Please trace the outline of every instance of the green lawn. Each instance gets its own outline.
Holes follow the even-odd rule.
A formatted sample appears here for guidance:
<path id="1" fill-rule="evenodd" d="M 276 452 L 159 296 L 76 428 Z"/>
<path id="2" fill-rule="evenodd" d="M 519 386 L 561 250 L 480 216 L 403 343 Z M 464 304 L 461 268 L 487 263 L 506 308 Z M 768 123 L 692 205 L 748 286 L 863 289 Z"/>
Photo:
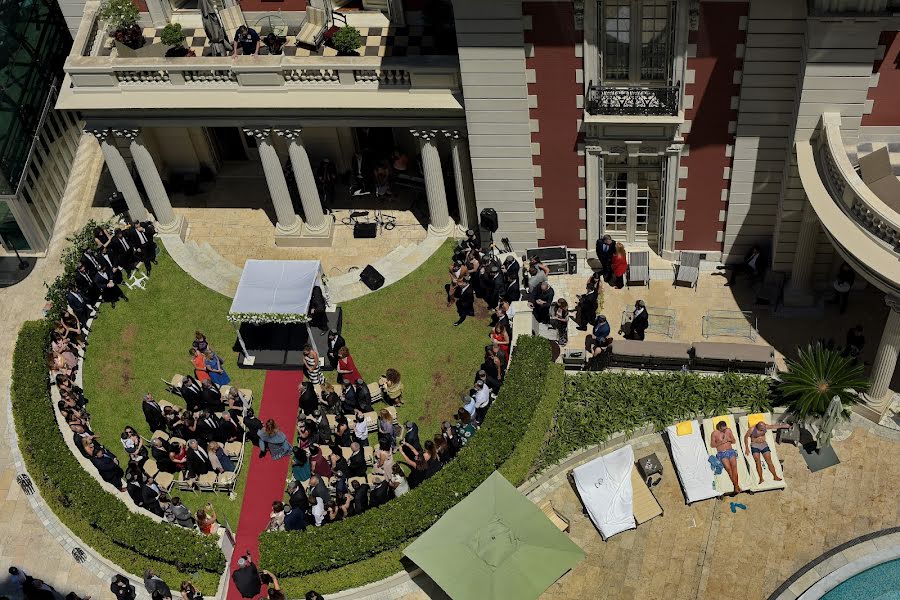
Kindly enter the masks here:
<path id="1" fill-rule="evenodd" d="M 232 300 L 208 289 L 181 270 L 162 248 L 146 290 L 126 291 L 131 301 L 118 303 L 115 309 L 105 304 L 93 327 L 85 361 L 84 384 L 94 429 L 101 441 L 125 463 L 127 459 L 118 437 L 125 426 L 130 425 L 146 436 L 150 435 L 140 407 L 143 395 L 149 391 L 158 398 L 184 406 L 180 398 L 166 392 L 162 379 L 169 380 L 174 373 L 189 374 L 192 369 L 188 353 L 196 328 L 206 333 L 212 347 L 224 358 L 233 383 L 253 390 L 255 409 L 261 396 L 265 371 L 237 368 L 234 329 L 225 318 Z M 405 405 L 399 408 L 399 419 L 418 422 L 423 439 L 438 432 L 441 421 L 451 419 L 483 358 L 483 348 L 489 341 L 488 316 L 481 302 L 475 315 L 458 328 L 451 325 L 456 319 L 455 308 L 446 306 L 443 288 L 452 252 L 453 242 L 448 242 L 410 276 L 378 292 L 343 304 L 344 316 L 343 334 L 364 377 L 372 383 L 390 366 L 400 371 L 405 387 Z M 225 516 L 233 528 L 237 528 L 248 468 L 245 460 L 234 499 L 222 494 L 179 492 L 181 499 L 195 510 L 211 500 L 221 520 Z"/>
<path id="2" fill-rule="evenodd" d="M 105 304 L 93 326 L 85 358 L 84 385 L 94 430 L 104 445 L 117 455 L 123 466 L 128 461 L 119 439 L 124 426 L 131 425 L 147 438 L 151 435 L 141 410 L 141 399 L 148 391 L 156 397 L 184 407 L 182 399 L 167 392 L 162 379 L 169 380 L 174 373 L 191 374 L 193 369 L 188 353 L 197 328 L 206 334 L 210 344 L 223 358 L 233 383 L 253 391 L 255 409 L 261 397 L 265 371 L 237 369 L 237 354 L 231 350 L 236 338 L 233 327 L 226 319 L 232 300 L 203 286 L 181 270 L 160 245 L 159 264 L 155 265 L 145 290 L 124 290 L 131 301 L 118 303 L 115 309 Z M 240 473 L 234 500 L 224 494 L 177 492 L 183 501 L 194 510 L 211 500 L 221 523 L 224 516 L 233 528 L 237 528 L 249 461 Z"/>

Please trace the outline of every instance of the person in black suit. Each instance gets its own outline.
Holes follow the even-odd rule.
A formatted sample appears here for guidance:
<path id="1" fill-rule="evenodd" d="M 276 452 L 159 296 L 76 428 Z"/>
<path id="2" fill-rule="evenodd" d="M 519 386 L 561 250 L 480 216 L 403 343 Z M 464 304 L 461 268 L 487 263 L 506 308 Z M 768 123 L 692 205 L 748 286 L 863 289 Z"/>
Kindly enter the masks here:
<path id="1" fill-rule="evenodd" d="M 82 255 L 80 259 L 80 264 L 84 265 L 90 275 L 103 268 L 98 260 L 96 252 L 92 250 L 88 249 Z"/>
<path id="2" fill-rule="evenodd" d="M 123 281 L 122 269 L 116 263 L 114 257 L 110 255 L 108 248 L 102 248 L 99 253 L 97 259 L 101 267 L 101 270 L 105 271 L 112 280 L 117 284 L 121 284 Z"/>
<path id="3" fill-rule="evenodd" d="M 521 267 L 513 255 L 508 255 L 501 266 L 502 276 L 507 283 L 511 280 L 515 281 L 516 285 L 520 288 L 520 273 Z"/>
<path id="4" fill-rule="evenodd" d="M 216 412 L 224 410 L 225 406 L 222 400 L 222 396 L 220 390 L 213 384 L 211 380 L 207 379 L 201 383 L 200 403 L 202 407 L 212 412 Z"/>
<path id="5" fill-rule="evenodd" d="M 70 311 L 82 324 L 86 323 L 92 311 L 89 307 L 88 303 L 86 299 L 73 283 L 66 295 L 66 300 Z"/>
<path id="6" fill-rule="evenodd" d="M 150 273 L 156 254 L 155 243 L 152 236 L 145 229 L 141 223 L 136 223 L 126 231 L 125 235 L 133 250 L 133 258 L 135 266 L 139 262 L 144 264 L 148 277 Z"/>
<path id="7" fill-rule="evenodd" d="M 336 368 L 339 359 L 338 354 L 339 350 L 346 345 L 345 339 L 335 331 L 331 330 L 328 333 L 327 357 L 332 369 Z"/>
<path id="8" fill-rule="evenodd" d="M 367 468 L 364 453 L 361 447 L 356 441 L 351 444 L 351 454 L 348 463 L 348 477 L 365 477 Z"/>
<path id="9" fill-rule="evenodd" d="M 126 238 L 125 233 L 121 228 L 115 231 L 114 237 L 109 247 L 114 263 L 128 274 L 133 270 L 135 263 L 135 248 L 130 241 Z"/>
<path id="10" fill-rule="evenodd" d="M 370 486 L 365 483 L 361 484 L 357 481 L 353 481 L 351 484 L 353 498 L 352 502 L 353 514 L 360 514 L 369 509 L 369 500 Z"/>
<path id="11" fill-rule="evenodd" d="M 158 437 L 152 440 L 150 454 L 156 464 L 159 471 L 170 473 L 176 473 L 177 469 L 171 460 L 169 454 L 171 447 L 167 441 Z"/>
<path id="12" fill-rule="evenodd" d="M 216 441 L 224 444 L 224 432 L 220 426 L 220 420 L 214 413 L 204 410 L 198 418 L 196 432 L 205 447 L 211 441 Z"/>
<path id="13" fill-rule="evenodd" d="M 474 316 L 474 302 L 475 300 L 474 291 L 471 284 L 471 277 L 467 275 L 464 279 L 462 286 L 457 288 L 455 293 L 456 301 L 456 308 L 459 318 L 453 325 L 456 326 L 462 324 L 468 316 Z"/>
<path id="14" fill-rule="evenodd" d="M 351 385 L 344 386 L 341 404 L 341 413 L 345 415 L 354 413 L 358 409 L 358 405 L 355 386 Z"/>
<path id="15" fill-rule="evenodd" d="M 193 412 L 199 410 L 202 403 L 201 392 L 201 388 L 193 377 L 189 376 L 183 376 L 182 383 L 180 390 L 180 394 L 185 401 L 186 404 L 189 411 Z"/>
<path id="16" fill-rule="evenodd" d="M 84 264 L 79 264 L 74 275 L 74 281 L 76 286 L 88 303 L 93 304 L 99 299 L 101 292 L 96 286 L 92 275 Z"/>
<path id="17" fill-rule="evenodd" d="M 354 384 L 354 390 L 357 408 L 363 412 L 372 412 L 372 398 L 367 386 L 363 379 L 359 378 Z"/>
<path id="18" fill-rule="evenodd" d="M 149 428 L 151 432 L 160 430 L 165 431 L 167 426 L 167 422 L 164 415 L 161 407 L 155 400 L 152 395 L 148 393 L 144 397 L 142 403 L 142 411 Z"/>
<path id="19" fill-rule="evenodd" d="M 502 297 L 504 298 L 509 302 L 519 301 L 521 298 L 521 286 L 517 277 L 514 277 L 507 274 L 505 281 L 505 287 L 502 293 Z"/>
<path id="20" fill-rule="evenodd" d="M 104 302 L 110 302 L 114 308 L 116 303 L 121 299 L 128 299 L 122 291 L 115 279 L 108 270 L 100 270 L 95 274 L 93 279 L 94 283 L 101 292 L 101 297 Z"/>
<path id="21" fill-rule="evenodd" d="M 193 439 L 188 441 L 187 462 L 188 470 L 195 476 L 203 475 L 213 470 L 212 464 L 206 451 L 198 443 L 197 439 Z"/>
<path id="22" fill-rule="evenodd" d="M 160 490 L 153 477 L 146 477 L 141 488 L 141 495 L 143 502 L 143 507 L 147 510 L 161 517 L 165 516 L 159 502 Z"/>
<path id="23" fill-rule="evenodd" d="M 319 405 L 319 398 L 316 394 L 313 386 L 309 380 L 305 379 L 300 385 L 299 406 L 301 411 L 307 416 L 312 415 Z"/>
<path id="24" fill-rule="evenodd" d="M 501 296 L 506 288 L 499 266 L 493 265 L 490 268 L 485 290 L 485 300 L 489 309 L 494 309 L 498 304 Z"/>
<path id="25" fill-rule="evenodd" d="M 534 310 L 534 315 L 536 320 L 541 323 L 549 323 L 550 319 L 549 315 L 555 292 L 547 281 L 543 281 L 533 292 L 531 296 L 530 302 Z"/>
<path id="26" fill-rule="evenodd" d="M 310 325 L 321 330 L 321 335 L 325 334 L 328 327 L 327 312 L 326 314 L 327 305 L 326 300 L 320 286 L 317 285 L 313 287 L 309 308 Z"/>
<path id="27" fill-rule="evenodd" d="M 247 439 L 255 446 L 259 446 L 259 442 L 260 442 L 258 433 L 263 427 L 263 423 L 255 414 L 252 408 L 248 408 L 246 415 L 243 422 L 245 428 L 247 433 Z"/>
<path id="28" fill-rule="evenodd" d="M 124 472 L 115 457 L 105 452 L 105 449 L 101 446 L 96 446 L 91 460 L 103 480 L 119 489 L 121 491 L 127 491 L 122 482 Z"/>
<path id="29" fill-rule="evenodd" d="M 596 251 L 597 257 L 601 265 L 601 270 L 603 278 L 606 282 L 610 282 L 613 276 L 612 267 L 612 260 L 615 253 L 616 243 L 608 234 L 597 240 Z"/>
<path id="30" fill-rule="evenodd" d="M 625 332 L 626 339 L 641 340 L 645 340 L 645 332 L 649 324 L 649 318 L 644 300 L 636 300 L 635 307 L 630 321 L 629 326 Z M 624 331 L 625 330 L 620 330 L 620 334 Z"/>
<path id="31" fill-rule="evenodd" d="M 244 433 L 243 427 L 235 421 L 235 419 L 231 413 L 227 412 L 223 412 L 221 417 L 220 426 L 222 433 L 225 442 L 236 441 L 240 440 Z"/>

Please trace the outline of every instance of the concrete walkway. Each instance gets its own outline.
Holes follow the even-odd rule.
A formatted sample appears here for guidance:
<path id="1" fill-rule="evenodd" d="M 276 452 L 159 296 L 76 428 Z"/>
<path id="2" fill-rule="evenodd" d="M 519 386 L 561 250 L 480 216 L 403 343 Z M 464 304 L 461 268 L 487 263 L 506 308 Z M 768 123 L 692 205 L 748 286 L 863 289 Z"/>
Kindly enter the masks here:
<path id="1" fill-rule="evenodd" d="M 106 573 L 98 575 L 99 564 L 89 558 L 85 564 L 77 563 L 60 540 L 47 529 L 54 524 L 51 519 L 40 517 L 32 508 L 27 498 L 16 483 L 16 473 L 9 436 L 0 436 L 0 514 L 0 560 L 4 573 L 8 566 L 14 565 L 24 569 L 30 575 L 42 579 L 63 594 L 73 591 L 96 598 L 112 598 Z M 81 142 L 64 198 L 58 224 L 46 258 L 39 260 L 33 272 L 23 281 L 9 288 L 0 289 L 0 378 L 3 384 L 0 388 L 0 430 L 5 432 L 8 425 L 9 387 L 13 351 L 17 334 L 24 321 L 42 318 L 45 290 L 44 284 L 53 280 L 59 272 L 59 256 L 66 243 L 65 237 L 90 218 L 109 218 L 111 211 L 91 208 L 94 191 L 103 163 L 99 148 L 94 139 L 87 135 Z M 0 594 L 15 598 L 22 597 L 21 591 L 13 588 L 5 581 L 0 584 Z"/>

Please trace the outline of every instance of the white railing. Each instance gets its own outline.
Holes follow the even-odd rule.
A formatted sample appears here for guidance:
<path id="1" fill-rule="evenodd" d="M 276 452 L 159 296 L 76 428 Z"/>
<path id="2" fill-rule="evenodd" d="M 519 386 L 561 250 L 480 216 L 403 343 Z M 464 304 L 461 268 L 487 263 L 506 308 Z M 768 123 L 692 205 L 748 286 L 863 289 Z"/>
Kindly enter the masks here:
<path id="1" fill-rule="evenodd" d="M 900 246 L 900 215 L 879 198 L 863 181 L 850 161 L 844 146 L 840 130 L 841 116 L 837 113 L 824 113 L 815 143 L 815 154 L 819 172 L 833 199 L 840 204 L 842 208 L 863 230 L 889 247 L 894 252 Z"/>

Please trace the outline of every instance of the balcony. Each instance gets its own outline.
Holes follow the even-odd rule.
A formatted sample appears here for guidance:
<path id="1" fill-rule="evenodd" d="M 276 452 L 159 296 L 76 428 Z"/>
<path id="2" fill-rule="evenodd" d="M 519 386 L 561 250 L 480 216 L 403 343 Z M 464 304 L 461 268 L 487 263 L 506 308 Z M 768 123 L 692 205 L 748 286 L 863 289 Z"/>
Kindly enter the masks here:
<path id="1" fill-rule="evenodd" d="M 679 86 L 619 86 L 600 84 L 596 85 L 590 83 L 584 105 L 588 115 L 596 116 L 676 117 L 679 113 Z"/>
<path id="2" fill-rule="evenodd" d="M 808 199 L 827 234 L 843 258 L 870 282 L 886 293 L 900 294 L 900 195 L 893 194 L 892 190 L 900 189 L 900 181 L 891 181 L 886 178 L 876 186 L 877 194 L 865 183 L 849 160 L 840 132 L 841 116 L 837 113 L 824 113 L 813 138 L 809 141 L 798 141 L 796 147 L 799 174 Z"/>
<path id="3" fill-rule="evenodd" d="M 202 30 L 187 39 L 187 46 L 197 45 L 196 57 L 170 58 L 155 56 L 119 57 L 96 15 L 99 3 L 87 2 L 80 29 L 65 64 L 66 81 L 57 107 L 85 111 L 110 111 L 130 109 L 217 108 L 240 106 L 245 108 L 278 109 L 392 110 L 421 109 L 462 115 L 458 60 L 456 56 L 429 54 L 429 36 L 395 35 L 386 29 L 367 36 L 359 56 L 332 56 L 322 49 L 316 53 L 304 48 L 288 46 L 284 55 L 221 57 L 210 55 Z M 144 32 L 150 44 L 156 45 L 156 30 L 150 29 Z M 303 92 L 302 100 L 287 92 Z"/>

